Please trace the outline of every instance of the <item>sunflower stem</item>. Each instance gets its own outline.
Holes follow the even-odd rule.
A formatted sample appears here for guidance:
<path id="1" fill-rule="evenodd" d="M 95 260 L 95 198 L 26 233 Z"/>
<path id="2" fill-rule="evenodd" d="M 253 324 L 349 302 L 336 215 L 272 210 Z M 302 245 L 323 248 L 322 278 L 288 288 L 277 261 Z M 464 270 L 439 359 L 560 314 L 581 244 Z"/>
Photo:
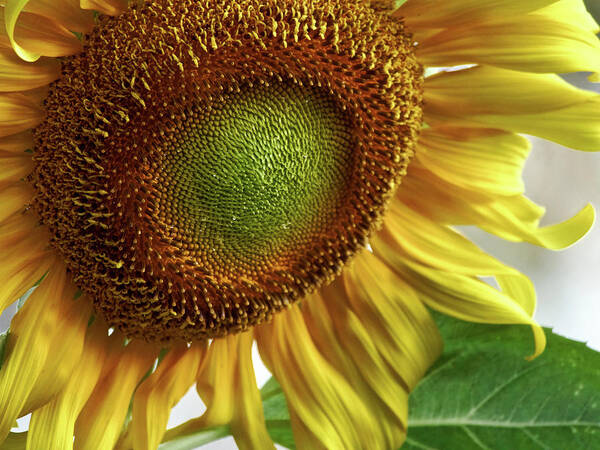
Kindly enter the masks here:
<path id="1" fill-rule="evenodd" d="M 190 434 L 178 437 L 172 440 L 163 443 L 158 446 L 159 450 L 187 450 L 198 447 L 217 440 L 229 436 L 231 433 L 230 429 L 228 425 L 222 425 L 209 428 Z"/>

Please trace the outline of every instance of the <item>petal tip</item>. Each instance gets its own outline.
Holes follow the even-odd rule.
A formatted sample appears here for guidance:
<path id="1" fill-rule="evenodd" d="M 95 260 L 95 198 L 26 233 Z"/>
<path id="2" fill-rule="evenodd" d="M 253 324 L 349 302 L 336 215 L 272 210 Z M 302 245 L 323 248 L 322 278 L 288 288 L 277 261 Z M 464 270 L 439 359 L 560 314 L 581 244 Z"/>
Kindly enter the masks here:
<path id="1" fill-rule="evenodd" d="M 589 82 L 596 83 L 600 83 L 600 72 L 596 73 L 593 73 L 589 75 L 588 80 Z"/>

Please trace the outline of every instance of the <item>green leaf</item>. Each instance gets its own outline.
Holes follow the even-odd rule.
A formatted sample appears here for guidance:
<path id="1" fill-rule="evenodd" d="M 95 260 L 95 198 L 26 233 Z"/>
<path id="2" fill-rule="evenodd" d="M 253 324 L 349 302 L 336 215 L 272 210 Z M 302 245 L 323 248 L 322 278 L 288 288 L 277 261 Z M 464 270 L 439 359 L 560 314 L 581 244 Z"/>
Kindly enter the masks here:
<path id="1" fill-rule="evenodd" d="M 273 441 L 292 450 L 296 448 L 294 442 L 290 419 L 286 401 L 283 391 L 273 376 L 265 384 L 261 390 L 265 418 L 267 429 Z"/>
<path id="2" fill-rule="evenodd" d="M 532 353 L 532 336 L 529 328 L 520 326 L 495 326 L 472 324 L 440 315 L 435 315 L 445 342 L 445 352 L 411 395 L 408 437 L 403 449 L 434 449 L 453 450 L 488 449 L 492 450 L 517 449 L 585 449 L 600 448 L 600 354 L 577 342 L 559 336 L 546 329 L 548 344 L 544 354 L 531 362 L 523 358 Z"/>

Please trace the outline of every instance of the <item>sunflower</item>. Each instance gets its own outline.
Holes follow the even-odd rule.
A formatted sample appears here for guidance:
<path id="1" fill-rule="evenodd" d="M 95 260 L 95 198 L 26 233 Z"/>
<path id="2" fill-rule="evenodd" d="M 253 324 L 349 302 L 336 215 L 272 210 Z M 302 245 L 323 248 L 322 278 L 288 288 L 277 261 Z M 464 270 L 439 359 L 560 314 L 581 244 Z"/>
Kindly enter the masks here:
<path id="1" fill-rule="evenodd" d="M 0 56 L 0 312 L 21 297 L 7 337 L 0 375 L 0 442 L 34 448 L 147 449 L 191 431 L 226 425 L 242 449 L 274 447 L 266 427 L 251 357 L 253 342 L 285 393 L 298 448 L 391 449 L 401 446 L 407 431 L 407 396 L 440 353 L 443 344 L 428 307 L 468 321 L 532 326 L 537 356 L 545 347 L 544 333 L 532 318 L 536 294 L 528 278 L 481 251 L 453 227 L 470 223 L 509 241 L 524 241 L 551 249 L 565 248 L 586 233 L 595 218 L 591 205 L 561 224 L 539 227 L 544 210 L 523 196 L 521 173 L 529 148 L 527 133 L 587 152 L 600 149 L 600 97 L 568 86 L 556 73 L 579 71 L 600 72 L 598 27 L 580 0 L 479 1 L 291 0 L 4 0 Z M 208 409 L 199 417 L 166 432 L 169 411 L 194 383 Z M 9 433 L 17 418 L 32 412 L 28 433 Z M 482 278 L 494 277 L 496 288 Z"/>

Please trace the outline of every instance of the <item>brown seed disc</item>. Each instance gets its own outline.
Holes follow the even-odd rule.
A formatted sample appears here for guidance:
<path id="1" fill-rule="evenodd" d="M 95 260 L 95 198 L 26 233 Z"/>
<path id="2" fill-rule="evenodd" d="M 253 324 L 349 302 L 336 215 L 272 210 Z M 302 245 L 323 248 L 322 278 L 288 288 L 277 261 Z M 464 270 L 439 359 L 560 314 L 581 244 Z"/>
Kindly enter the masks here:
<path id="1" fill-rule="evenodd" d="M 64 60 L 61 78 L 53 84 L 46 100 L 47 118 L 36 130 L 35 168 L 30 180 L 38 192 L 33 205 L 53 235 L 52 244 L 62 253 L 78 285 L 93 298 L 98 312 L 128 336 L 163 342 L 217 337 L 255 325 L 335 276 L 376 227 L 390 196 L 406 171 L 421 123 L 422 71 L 412 51 L 412 43 L 400 23 L 358 1 L 160 0 L 133 7 L 117 18 L 103 17 L 85 41 L 84 53 Z"/>

